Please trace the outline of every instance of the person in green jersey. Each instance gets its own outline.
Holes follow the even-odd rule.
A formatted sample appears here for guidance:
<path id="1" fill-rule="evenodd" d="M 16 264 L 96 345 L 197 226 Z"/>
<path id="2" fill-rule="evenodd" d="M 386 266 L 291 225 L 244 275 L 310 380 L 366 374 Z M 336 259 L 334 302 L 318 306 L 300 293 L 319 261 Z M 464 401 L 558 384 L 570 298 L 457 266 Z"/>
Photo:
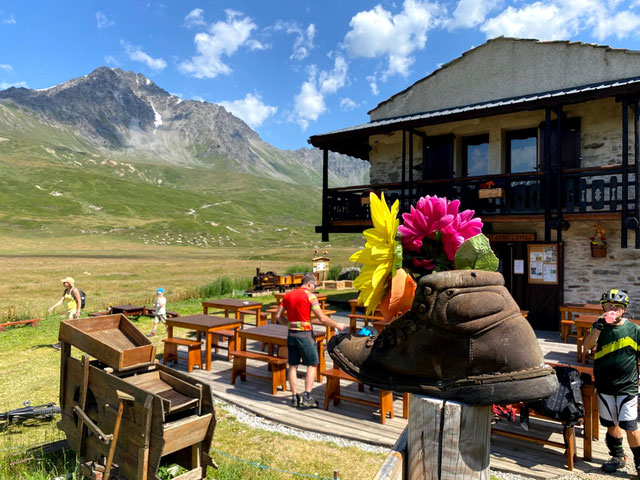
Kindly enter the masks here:
<path id="1" fill-rule="evenodd" d="M 607 432 L 605 441 L 612 458 L 600 467 L 609 474 L 625 468 L 626 459 L 622 444 L 624 430 L 633 455 L 637 473 L 640 477 L 640 433 L 637 427 L 638 405 L 638 346 L 640 342 L 640 327 L 623 316 L 629 303 L 629 298 L 626 292 L 620 289 L 612 289 L 603 293 L 601 300 L 603 313 L 594 324 L 593 328 L 584 340 L 585 351 L 590 351 L 595 345 L 594 364 L 594 375 L 597 394 L 600 420 L 601 424 L 607 428 Z"/>

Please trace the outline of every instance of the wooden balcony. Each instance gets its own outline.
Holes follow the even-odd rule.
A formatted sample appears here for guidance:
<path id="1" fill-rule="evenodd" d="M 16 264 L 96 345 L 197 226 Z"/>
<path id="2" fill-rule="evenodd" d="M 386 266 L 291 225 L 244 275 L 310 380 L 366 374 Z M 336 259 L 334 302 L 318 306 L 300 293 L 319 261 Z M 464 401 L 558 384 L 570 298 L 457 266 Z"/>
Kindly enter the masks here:
<path id="1" fill-rule="evenodd" d="M 574 169 L 548 173 L 542 172 L 490 175 L 485 176 L 371 185 L 327 189 L 323 201 L 323 225 L 315 228 L 318 233 L 359 232 L 371 226 L 369 204 L 369 192 L 382 193 L 390 206 L 396 199 L 400 200 L 400 212 L 406 212 L 421 197 L 427 195 L 443 196 L 451 200 L 460 199 L 462 209 L 472 209 L 487 222 L 532 221 L 544 222 L 549 228 L 560 229 L 562 221 L 584 217 L 595 220 L 620 218 L 631 229 L 636 228 L 638 215 L 638 204 L 635 194 L 636 189 L 635 166 L 612 165 L 603 167 Z M 490 189 L 483 188 L 488 182 L 493 182 Z"/>

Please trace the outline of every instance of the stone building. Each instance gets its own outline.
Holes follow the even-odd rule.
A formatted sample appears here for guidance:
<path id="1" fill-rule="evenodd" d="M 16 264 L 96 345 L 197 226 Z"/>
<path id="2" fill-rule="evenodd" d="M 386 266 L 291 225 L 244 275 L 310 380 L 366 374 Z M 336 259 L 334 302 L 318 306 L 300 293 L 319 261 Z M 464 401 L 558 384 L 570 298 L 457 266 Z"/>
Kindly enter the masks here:
<path id="1" fill-rule="evenodd" d="M 383 192 L 389 202 L 400 199 L 402 212 L 424 194 L 461 199 L 461 209 L 474 209 L 485 224 L 485 231 L 502 263 L 500 268 L 509 289 L 536 328 L 558 329 L 560 303 L 589 303 L 598 300 L 602 291 L 615 286 L 626 288 L 640 313 L 640 233 L 638 229 L 639 205 L 636 196 L 639 163 L 638 100 L 640 93 L 640 52 L 578 42 L 558 41 L 549 42 L 499 37 L 472 49 L 385 101 L 369 112 L 371 122 L 311 137 L 309 143 L 325 151 L 322 224 L 315 229 L 327 239 L 330 234 L 361 231 L 371 225 L 366 198 L 370 191 Z M 328 150 L 350 155 L 370 161 L 370 185 L 330 189 L 327 180 Z M 603 258 L 591 249 L 590 238 L 599 224 L 606 230 L 607 248 Z"/>

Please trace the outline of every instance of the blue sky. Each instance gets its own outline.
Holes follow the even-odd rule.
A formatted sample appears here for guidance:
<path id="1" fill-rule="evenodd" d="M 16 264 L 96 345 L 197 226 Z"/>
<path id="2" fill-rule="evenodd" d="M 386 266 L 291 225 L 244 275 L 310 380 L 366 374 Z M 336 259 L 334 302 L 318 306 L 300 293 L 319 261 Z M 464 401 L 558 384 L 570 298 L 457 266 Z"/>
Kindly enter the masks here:
<path id="1" fill-rule="evenodd" d="M 415 0 L 370 2 L 355 0 L 325 1 L 277 0 L 192 1 L 118 0 L 101 1 L 0 0 L 0 90 L 14 85 L 40 90 L 86 74 L 103 65 L 142 73 L 162 88 L 185 99 L 193 99 L 222 104 L 256 130 L 264 140 L 282 149 L 305 147 L 309 136 L 369 121 L 367 111 L 469 49 L 499 35 L 547 40 L 560 39 L 606 44 L 617 48 L 640 49 L 640 0 L 457 0 L 436 2 Z"/>

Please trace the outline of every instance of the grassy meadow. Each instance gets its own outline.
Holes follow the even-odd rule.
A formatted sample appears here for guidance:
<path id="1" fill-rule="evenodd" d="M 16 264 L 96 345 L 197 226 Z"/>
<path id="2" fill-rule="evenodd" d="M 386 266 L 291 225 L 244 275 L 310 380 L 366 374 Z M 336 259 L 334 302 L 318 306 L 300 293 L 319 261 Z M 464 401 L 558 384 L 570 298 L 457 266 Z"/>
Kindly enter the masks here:
<path id="1" fill-rule="evenodd" d="M 0 332 L 0 412 L 19 407 L 25 399 L 35 405 L 58 401 L 60 352 L 49 346 L 56 342 L 62 309 L 49 316 L 46 309 L 58 300 L 63 290 L 60 279 L 70 274 L 87 294 L 86 312 L 102 310 L 111 305 L 122 303 L 151 305 L 156 287 L 165 287 L 169 309 L 185 314 L 201 312 L 199 292 L 222 277 L 251 280 L 257 268 L 284 273 L 293 266 L 310 265 L 315 248 L 328 251 L 333 265 L 349 266 L 348 257 L 361 244 L 360 235 L 340 240 L 341 244 L 328 246 L 309 239 L 294 245 L 274 242 L 270 248 L 234 247 L 201 248 L 189 246 L 146 244 L 140 241 L 129 241 L 117 236 L 74 236 L 54 238 L 42 235 L 27 235 L 23 237 L 0 235 L 0 270 L 3 274 L 0 284 L 0 321 L 30 318 L 42 319 L 37 327 L 16 327 Z M 277 470 L 296 471 L 330 477 L 337 468 L 344 479 L 370 478 L 381 463 L 385 454 L 368 453 L 354 448 L 339 448 L 335 444 L 309 441 L 251 428 L 237 421 L 222 408 L 218 408 L 219 423 L 214 438 L 214 449 L 231 456 L 213 455 L 222 469 L 212 474 L 218 479 L 254 478 L 259 479 L 286 479 L 292 477 Z M 27 447 L 64 438 L 53 422 L 35 426 L 13 426 L 0 434 L 0 479 L 13 478 L 15 474 L 8 469 L 8 461 L 22 458 Z M 76 461 L 71 453 L 45 461 L 29 461 L 17 467 L 27 479 L 47 479 L 73 471 Z M 142 317 L 133 323 L 144 332 L 151 331 L 152 319 Z M 240 462 L 232 456 L 276 468 L 265 470 Z M 272 296 L 259 298 L 265 304 L 276 301 Z M 261 446 L 266 444 L 275 446 L 266 452 Z"/>

